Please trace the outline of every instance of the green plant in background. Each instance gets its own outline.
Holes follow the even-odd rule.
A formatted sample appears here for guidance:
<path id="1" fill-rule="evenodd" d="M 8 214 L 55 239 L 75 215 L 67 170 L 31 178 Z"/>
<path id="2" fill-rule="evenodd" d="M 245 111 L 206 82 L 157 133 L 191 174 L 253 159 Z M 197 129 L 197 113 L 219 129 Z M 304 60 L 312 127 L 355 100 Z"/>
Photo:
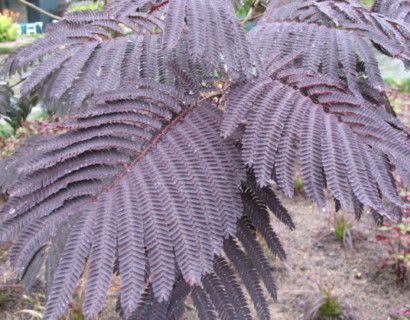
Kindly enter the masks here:
<path id="1" fill-rule="evenodd" d="M 8 123 L 4 121 L 5 122 L 0 122 L 0 139 L 4 139 L 3 140 L 9 137 L 13 134 L 13 130 L 9 124 Z"/>
<path id="2" fill-rule="evenodd" d="M 334 223 L 333 225 L 336 241 L 343 243 L 344 239 L 349 232 L 349 231 L 352 226 L 347 220 L 345 216 L 342 214 L 337 214 L 336 212 L 333 219 Z"/>
<path id="3" fill-rule="evenodd" d="M 410 78 L 408 73 L 406 70 L 406 66 L 400 60 L 396 59 L 387 58 L 381 55 L 376 55 L 380 67 L 380 71 L 384 82 L 388 87 L 394 87 L 398 88 L 400 92 L 405 93 L 410 93 Z"/>
<path id="4" fill-rule="evenodd" d="M 305 320 L 311 320 L 327 318 L 333 319 L 335 317 L 339 317 L 351 319 L 354 314 L 354 319 L 361 319 L 360 311 L 357 308 L 350 300 L 343 296 L 336 295 L 334 291 L 335 284 L 330 284 L 319 278 L 315 280 L 315 285 L 308 298 L 301 303 L 303 310 Z"/>
<path id="5" fill-rule="evenodd" d="M 17 45 L 8 46 L 10 45 L 4 46 L 0 46 L 0 54 L 4 54 L 5 55 L 10 53 L 16 50 L 22 46 L 21 44 L 15 44 Z"/>
<path id="6" fill-rule="evenodd" d="M 236 10 L 235 11 L 236 15 L 240 18 L 244 18 L 247 14 L 249 10 L 252 3 L 252 0 L 247 0 L 243 1 L 236 1 L 234 2 Z"/>
<path id="7" fill-rule="evenodd" d="M 12 129 L 13 134 L 21 127 L 23 123 L 27 118 L 31 111 L 33 106 L 37 104 L 39 98 L 28 98 L 24 97 L 20 98 L 15 98 L 12 88 L 8 83 L 3 83 L 5 84 L 0 84 L 0 116 Z"/>
<path id="8" fill-rule="evenodd" d="M 360 0 L 361 3 L 365 5 L 369 8 L 373 5 L 375 1 L 373 0 Z"/>
<path id="9" fill-rule="evenodd" d="M 410 304 L 406 304 L 408 305 L 400 307 L 398 309 L 393 312 L 393 314 L 397 316 L 399 320 L 406 320 L 410 319 Z"/>
<path id="10" fill-rule="evenodd" d="M 33 42 L 37 39 L 43 37 L 43 34 L 38 34 L 34 35 L 22 35 L 18 37 L 18 41 L 17 41 L 11 45 L 9 44 L 11 43 L 0 43 L 0 54 L 8 54 L 20 48 Z"/>
<path id="11" fill-rule="evenodd" d="M 90 10 L 96 10 L 101 11 L 104 9 L 105 5 L 104 1 L 92 2 L 94 1 L 84 1 L 76 3 L 75 3 L 68 8 L 68 11 L 71 12 L 81 11 Z"/>
<path id="12" fill-rule="evenodd" d="M 11 86 L 7 83 L 0 84 L 0 119 L 2 120 L 0 123 L 0 150 L 1 148 L 0 158 L 3 158 L 11 156 L 16 148 L 24 145 L 24 140 L 36 134 L 42 134 L 51 133 L 57 130 L 49 128 L 47 124 L 57 121 L 52 114 L 47 115 L 45 119 L 38 119 L 39 114 L 31 114 L 33 106 L 37 104 L 39 98 L 16 98 Z M 26 122 L 29 117 L 30 116 L 32 122 Z"/>
<path id="13" fill-rule="evenodd" d="M 18 303 L 21 297 L 22 289 L 23 288 L 19 285 L 13 284 L 4 284 L 3 282 L 0 288 L 0 312 L 3 312 L 10 308 L 11 305 Z"/>
<path id="14" fill-rule="evenodd" d="M 340 242 L 343 246 L 353 250 L 354 246 L 353 243 L 356 241 L 365 239 L 364 234 L 360 230 L 356 229 L 353 219 L 349 220 L 346 215 L 343 211 L 339 211 L 332 214 L 329 220 L 332 229 L 332 233 L 333 233 L 336 241 Z"/>
<path id="15" fill-rule="evenodd" d="M 13 22 L 12 17 L 6 16 L 0 13 L 0 42 L 5 42 L 14 41 L 16 40 L 18 36 L 18 32 L 19 28 L 17 24 Z"/>
<path id="16" fill-rule="evenodd" d="M 385 83 L 390 86 L 394 86 L 399 88 L 402 92 L 410 93 L 410 78 L 396 78 L 386 77 L 384 80 Z"/>
<path id="17" fill-rule="evenodd" d="M 80 301 L 76 303 L 72 303 L 69 305 L 69 309 L 66 314 L 61 317 L 60 320 L 85 320 L 85 317 L 83 313 L 83 312 Z"/>
<path id="18" fill-rule="evenodd" d="M 321 293 L 324 297 L 324 301 L 320 308 L 319 307 L 318 313 L 319 315 L 327 317 L 332 317 L 340 315 L 341 312 L 338 300 L 334 297 L 333 292 L 334 291 L 322 291 Z"/>
<path id="19" fill-rule="evenodd" d="M 299 175 L 297 175 L 294 180 L 294 190 L 297 195 L 305 196 L 306 195 L 304 189 L 304 183 L 302 179 Z"/>
<path id="20" fill-rule="evenodd" d="M 5 296 L 2 290 L 0 290 L 0 309 L 1 311 L 5 298 Z"/>
<path id="21" fill-rule="evenodd" d="M 36 135 L 44 135 L 57 133 L 62 131 L 61 129 L 55 128 L 50 125 L 59 121 L 59 119 L 55 117 L 43 117 L 33 121 L 24 122 L 20 128 L 12 135 L 5 137 L 0 136 L 0 158 L 5 158 L 10 156 L 14 153 L 15 149 L 19 148 L 25 144 L 26 139 Z M 0 126 L 1 131 L 2 126 Z"/>
<path id="22" fill-rule="evenodd" d="M 381 263 L 381 267 L 390 266 L 395 274 L 395 281 L 402 282 L 408 279 L 408 272 L 410 269 L 410 209 L 405 209 L 403 220 L 397 224 L 385 224 L 379 230 L 384 233 L 376 236 L 376 239 L 387 244 L 389 248 L 388 250 L 389 258 Z M 404 203 L 410 204 L 410 194 L 408 191 L 402 178 L 398 177 L 395 178 L 398 187 L 400 196 Z M 410 307 L 408 311 L 410 316 Z"/>
<path id="23" fill-rule="evenodd" d="M 407 280 L 407 275 L 410 268 L 410 217 L 405 217 L 401 223 L 390 225 L 383 225 L 380 229 L 384 233 L 381 235 L 377 235 L 376 238 L 379 241 L 385 242 L 389 247 L 388 253 L 390 257 L 381 263 L 381 267 L 387 266 L 391 266 L 395 274 L 396 281 L 401 282 Z"/>

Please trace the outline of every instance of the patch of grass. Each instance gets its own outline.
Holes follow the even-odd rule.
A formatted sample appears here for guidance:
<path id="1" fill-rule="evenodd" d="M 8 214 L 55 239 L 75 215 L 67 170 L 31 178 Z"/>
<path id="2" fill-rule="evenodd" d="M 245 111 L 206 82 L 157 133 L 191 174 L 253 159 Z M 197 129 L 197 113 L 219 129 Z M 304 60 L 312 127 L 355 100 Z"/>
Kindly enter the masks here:
<path id="1" fill-rule="evenodd" d="M 407 93 L 410 93 L 410 77 L 408 78 L 395 78 L 387 77 L 383 79 L 386 84 L 390 86 L 394 86 L 400 89 L 400 91 Z"/>
<path id="2" fill-rule="evenodd" d="M 300 176 L 296 176 L 294 180 L 294 189 L 296 194 L 299 195 L 305 195 L 304 188 L 304 183 L 301 177 Z"/>
<path id="3" fill-rule="evenodd" d="M 4 294 L 2 290 L 0 290 L 0 311 L 2 308 L 3 304 L 5 300 L 5 298 Z"/>
<path id="4" fill-rule="evenodd" d="M 359 1 L 370 9 L 373 5 L 375 1 L 376 0 L 361 0 Z"/>
<path id="5" fill-rule="evenodd" d="M 83 314 L 82 308 L 80 303 L 75 303 L 77 304 L 71 304 L 69 305 L 69 309 L 67 313 L 61 317 L 60 318 L 59 320 L 85 320 L 85 316 Z"/>
<path id="6" fill-rule="evenodd" d="M 238 18 L 244 18 L 247 14 L 250 8 L 252 1 L 250 0 L 246 0 L 242 3 L 244 4 L 238 8 L 235 12 Z"/>
<path id="7" fill-rule="evenodd" d="M 18 44 L 20 45 L 8 46 L 4 46 L 0 45 L 0 54 L 8 54 L 14 51 L 23 46 L 22 44 Z"/>
<path id="8" fill-rule="evenodd" d="M 339 319 L 340 316 L 344 319 L 361 319 L 362 317 L 360 310 L 346 297 L 335 294 L 334 289 L 335 285 L 326 282 L 319 278 L 317 278 L 313 289 L 310 293 L 307 299 L 302 302 L 301 305 L 303 309 L 304 316 L 304 320 L 333 319 Z M 351 318 L 354 314 L 358 317 Z"/>
<path id="9" fill-rule="evenodd" d="M 8 54 L 22 47 L 35 41 L 38 38 L 43 36 L 41 35 L 25 35 L 18 38 L 18 39 L 22 41 L 17 43 L 13 45 L 12 45 L 5 43 L 0 43 L 0 54 Z"/>
<path id="10" fill-rule="evenodd" d="M 19 38 L 31 39 L 29 40 L 33 41 L 36 40 L 38 38 L 44 37 L 44 34 L 23 34 L 25 35 L 20 35 Z"/>
<path id="11" fill-rule="evenodd" d="M 9 311 L 11 310 L 13 306 L 20 303 L 21 293 L 22 295 L 22 290 L 21 286 L 17 285 L 9 284 L 3 284 L 0 288 L 0 318 L 2 312 Z"/>
<path id="12" fill-rule="evenodd" d="M 71 5 L 68 9 L 68 12 L 73 12 L 91 10 L 96 10 L 101 11 L 104 9 L 105 5 L 104 1 L 101 1 L 97 8 L 97 3 L 96 3 L 92 1 L 80 1 L 82 2 L 75 3 Z"/>
<path id="13" fill-rule="evenodd" d="M 336 241 L 343 243 L 344 239 L 345 236 L 352 226 L 347 220 L 345 216 L 343 214 L 335 215 L 335 216 L 333 220 L 333 225 L 335 236 Z"/>
<path id="14" fill-rule="evenodd" d="M 344 211 L 333 212 L 329 220 L 331 227 L 331 231 L 336 241 L 340 243 L 345 247 L 351 249 L 355 248 L 353 242 L 360 240 L 364 240 L 365 238 L 364 234 L 359 230 L 355 226 L 353 219 L 349 219 Z M 330 233 L 326 233 L 325 237 L 326 236 Z"/>
<path id="15" fill-rule="evenodd" d="M 13 133 L 13 128 L 7 122 L 3 121 L 1 121 L 0 124 L 0 138 L 6 139 L 6 138 L 10 137 Z"/>
<path id="16" fill-rule="evenodd" d="M 324 302 L 321 306 L 318 311 L 319 316 L 329 317 L 333 317 L 337 316 L 341 314 L 341 311 L 338 300 L 333 296 L 332 292 L 324 292 L 325 297 L 325 301 Z"/>

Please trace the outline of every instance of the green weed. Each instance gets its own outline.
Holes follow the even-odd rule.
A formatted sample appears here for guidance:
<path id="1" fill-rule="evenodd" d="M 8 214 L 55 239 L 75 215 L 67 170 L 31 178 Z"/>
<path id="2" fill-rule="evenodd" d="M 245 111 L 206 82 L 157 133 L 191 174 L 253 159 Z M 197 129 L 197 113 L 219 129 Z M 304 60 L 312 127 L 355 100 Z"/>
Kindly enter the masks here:
<path id="1" fill-rule="evenodd" d="M 355 319 L 361 319 L 361 313 L 355 305 L 349 299 L 344 296 L 336 295 L 334 291 L 335 285 L 326 282 L 319 278 L 317 278 L 314 286 L 307 299 L 303 301 L 301 305 L 303 309 L 304 316 L 304 320 L 313 320 L 326 318 L 331 319 L 335 317 L 342 317 L 352 319 L 352 315 L 356 315 Z"/>

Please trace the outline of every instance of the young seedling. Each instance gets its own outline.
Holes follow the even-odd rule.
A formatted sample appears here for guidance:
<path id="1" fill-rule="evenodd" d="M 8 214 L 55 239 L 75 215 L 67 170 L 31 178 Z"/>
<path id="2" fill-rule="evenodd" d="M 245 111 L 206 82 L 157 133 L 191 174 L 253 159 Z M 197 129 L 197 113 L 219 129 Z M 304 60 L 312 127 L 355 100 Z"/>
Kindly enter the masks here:
<path id="1" fill-rule="evenodd" d="M 354 247 L 354 242 L 365 239 L 365 235 L 359 230 L 357 228 L 353 219 L 349 219 L 343 211 L 339 211 L 332 214 L 329 220 L 332 230 L 333 235 L 334 233 L 335 240 L 339 242 L 346 248 L 353 249 Z"/>
<path id="2" fill-rule="evenodd" d="M 390 257 L 381 263 L 381 267 L 388 266 L 390 265 L 395 275 L 395 280 L 399 282 L 403 282 L 407 280 L 408 276 L 408 270 L 410 270 L 410 217 L 406 217 L 400 224 L 386 225 L 382 226 L 380 229 L 384 233 L 381 235 L 377 235 L 376 238 L 379 241 L 385 242 L 389 247 L 388 253 Z"/>
<path id="3" fill-rule="evenodd" d="M 303 309 L 304 320 L 333 319 L 355 319 L 357 320 L 362 319 L 362 315 L 356 306 L 351 301 L 351 300 L 344 296 L 335 294 L 335 284 L 327 282 L 320 278 L 316 278 L 314 286 L 308 297 L 301 305 Z"/>

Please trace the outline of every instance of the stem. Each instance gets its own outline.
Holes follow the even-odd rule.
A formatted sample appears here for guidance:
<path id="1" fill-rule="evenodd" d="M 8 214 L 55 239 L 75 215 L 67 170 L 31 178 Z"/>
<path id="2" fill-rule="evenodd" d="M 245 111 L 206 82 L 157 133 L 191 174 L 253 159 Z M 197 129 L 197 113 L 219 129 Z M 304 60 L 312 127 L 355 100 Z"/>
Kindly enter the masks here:
<path id="1" fill-rule="evenodd" d="M 242 21 L 241 23 L 242 27 L 246 25 L 246 23 L 256 18 L 257 17 L 253 17 L 254 11 L 255 13 L 256 8 L 259 4 L 260 0 L 253 0 L 251 6 L 247 15 Z M 257 15 L 260 16 L 262 15 Z"/>
<path id="2" fill-rule="evenodd" d="M 43 14 L 56 20 L 63 20 L 63 18 L 55 15 L 44 10 L 29 2 L 25 0 L 16 0 L 19 2 L 24 4 L 29 7 L 30 7 L 35 10 Z"/>
<path id="3" fill-rule="evenodd" d="M 20 84 L 27 79 L 25 78 L 21 78 L 19 81 L 11 85 L 9 85 L 10 90 L 11 89 Z"/>
<path id="4" fill-rule="evenodd" d="M 115 186 L 118 181 L 124 177 L 129 170 L 131 168 L 155 146 L 165 134 L 167 134 L 178 122 L 199 105 L 205 101 L 223 95 L 223 92 L 219 92 L 210 95 L 199 100 L 191 105 L 191 106 L 181 113 L 164 128 L 161 133 L 157 135 L 139 156 L 131 162 L 123 172 L 118 175 L 116 180 L 112 184 L 104 189 L 108 192 Z"/>

